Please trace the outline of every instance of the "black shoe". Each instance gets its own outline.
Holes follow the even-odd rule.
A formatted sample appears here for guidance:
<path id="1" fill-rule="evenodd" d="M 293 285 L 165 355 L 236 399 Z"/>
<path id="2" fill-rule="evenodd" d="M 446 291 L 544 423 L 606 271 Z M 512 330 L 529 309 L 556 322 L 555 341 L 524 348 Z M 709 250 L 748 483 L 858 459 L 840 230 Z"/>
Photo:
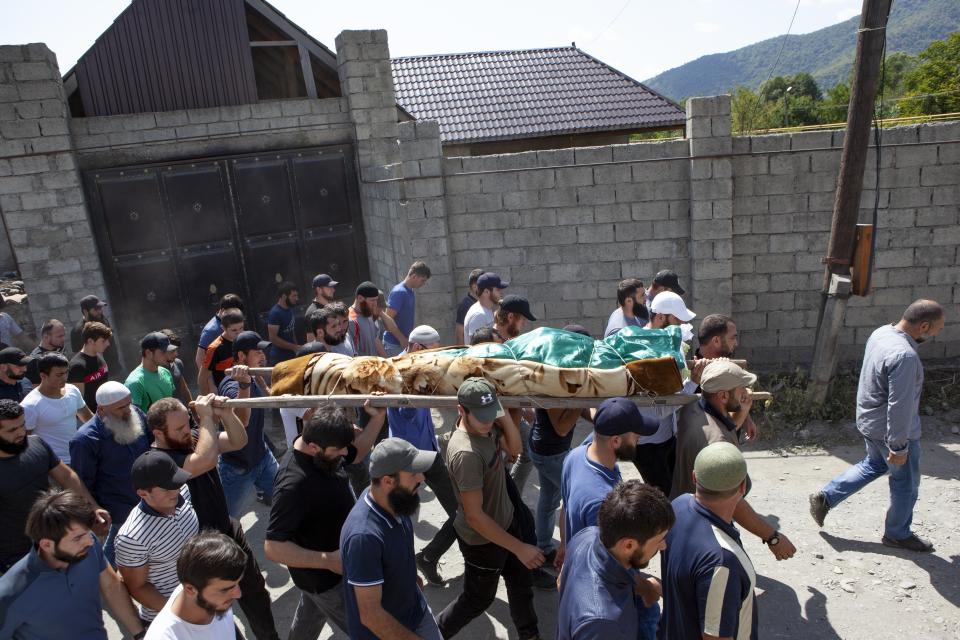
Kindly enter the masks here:
<path id="1" fill-rule="evenodd" d="M 415 559 L 416 565 L 428 583 L 438 586 L 443 586 L 445 582 L 437 569 L 437 562 L 432 562 L 426 559 L 422 552 L 415 554 Z"/>
<path id="2" fill-rule="evenodd" d="M 549 552 L 544 554 L 545 558 L 544 566 L 553 566 L 557 553 L 557 549 L 555 548 Z"/>
<path id="3" fill-rule="evenodd" d="M 906 549 L 911 551 L 920 552 L 932 552 L 934 548 L 933 544 L 919 537 L 915 534 L 911 534 L 910 536 L 904 539 L 897 540 L 886 536 L 882 536 L 882 544 L 889 547 Z"/>
<path id="4" fill-rule="evenodd" d="M 809 510 L 811 515 L 819 527 L 823 527 L 826 516 L 830 509 L 824 493 L 820 492 L 809 495 Z"/>
<path id="5" fill-rule="evenodd" d="M 533 570 L 532 571 L 532 586 L 537 589 L 555 591 L 557 590 L 557 578 L 548 573 L 542 568 L 538 568 Z"/>

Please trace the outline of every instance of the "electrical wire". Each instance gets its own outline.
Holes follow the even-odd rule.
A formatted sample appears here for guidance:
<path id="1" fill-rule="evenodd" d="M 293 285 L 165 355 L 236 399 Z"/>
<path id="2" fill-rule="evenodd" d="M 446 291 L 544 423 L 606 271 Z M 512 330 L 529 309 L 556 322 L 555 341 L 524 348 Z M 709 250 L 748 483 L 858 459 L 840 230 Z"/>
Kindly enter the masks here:
<path id="1" fill-rule="evenodd" d="M 882 128 L 879 124 L 883 114 L 885 74 L 885 55 L 887 40 L 887 32 L 884 27 L 881 54 L 881 71 L 879 81 L 879 114 L 877 110 L 877 101 L 874 101 L 874 119 L 875 163 L 875 199 L 872 217 L 872 227 L 871 244 L 867 271 L 863 291 L 869 295 L 871 285 L 877 244 L 880 194 L 881 153 L 882 149 Z M 889 8 L 885 22 L 885 26 L 889 19 Z"/>
<path id="2" fill-rule="evenodd" d="M 627 0 L 611 21 L 592 39 L 587 43 L 588 46 L 593 44 L 611 28 L 624 12 L 630 4 L 631 4 L 632 0 Z"/>
<path id="3" fill-rule="evenodd" d="M 786 43 L 788 36 L 789 36 L 800 6 L 801 0 L 797 0 L 797 2 L 791 18 L 786 33 L 782 36 L 781 45 L 776 58 L 769 71 L 766 80 L 760 86 L 761 88 L 770 81 L 781 59 Z M 757 99 L 754 103 L 754 108 L 752 109 L 746 130 L 751 131 L 759 104 L 760 100 L 758 95 Z"/>

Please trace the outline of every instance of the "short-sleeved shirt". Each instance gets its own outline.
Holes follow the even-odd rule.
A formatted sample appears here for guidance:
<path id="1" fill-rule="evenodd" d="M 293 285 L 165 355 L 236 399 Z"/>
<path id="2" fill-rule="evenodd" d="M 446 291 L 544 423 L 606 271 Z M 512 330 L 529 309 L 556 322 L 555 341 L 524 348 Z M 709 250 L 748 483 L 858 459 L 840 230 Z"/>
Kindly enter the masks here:
<path id="1" fill-rule="evenodd" d="M 0 578 L 0 638 L 14 638 L 18 640 L 43 640 L 58 639 L 83 640 L 108 640 L 104 625 L 99 584 L 100 576 L 107 566 L 100 544 L 92 534 L 93 543 L 82 560 L 71 564 L 63 571 L 52 568 L 41 559 L 35 547 Z"/>
<path id="2" fill-rule="evenodd" d="M 625 316 L 621 307 L 619 307 L 610 314 L 604 333 L 604 339 L 616 333 L 627 326 L 632 326 L 643 327 L 645 323 L 635 316 L 629 318 Z"/>
<path id="3" fill-rule="evenodd" d="M 205 625 L 196 624 L 185 621 L 175 614 L 172 609 L 173 603 L 182 590 L 182 586 L 178 585 L 167 601 L 163 608 L 151 622 L 144 640 L 233 640 L 237 637 L 232 606 L 222 615 L 216 615 L 210 623 Z"/>
<path id="4" fill-rule="evenodd" d="M 402 282 L 393 287 L 387 298 L 387 307 L 396 311 L 395 322 L 401 333 L 405 336 L 409 336 L 414 327 L 416 300 L 416 292 Z M 384 332 L 383 341 L 394 346 L 400 346 L 399 340 L 389 332 Z"/>
<path id="5" fill-rule="evenodd" d="M 418 449 L 426 451 L 439 451 L 435 430 L 430 408 L 400 408 L 392 407 L 387 409 L 389 432 L 390 437 L 397 437 L 407 441 Z"/>
<path id="6" fill-rule="evenodd" d="M 755 597 L 756 575 L 751 561 L 742 547 L 738 530 L 696 501 L 693 495 L 685 494 L 672 501 L 676 522 L 666 537 L 666 549 L 661 552 L 661 571 L 664 599 L 658 639 L 701 640 L 703 634 L 756 640 L 758 636 L 758 620 Z"/>
<path id="7" fill-rule="evenodd" d="M 513 505 L 507 493 L 503 451 L 500 445 L 501 435 L 499 428 L 495 426 L 487 436 L 471 435 L 458 426 L 452 433 L 446 451 L 446 463 L 456 497 L 461 507 L 457 512 L 454 524 L 458 536 L 467 544 L 479 545 L 491 542 L 470 527 L 464 513 L 461 493 L 468 491 L 482 490 L 482 510 L 505 530 L 511 525 L 514 513 Z"/>
<path id="8" fill-rule="evenodd" d="M 161 514 L 141 501 L 130 513 L 116 535 L 116 562 L 118 567 L 133 568 L 148 566 L 147 582 L 154 586 L 161 596 L 169 597 L 179 584 L 176 565 L 181 550 L 188 540 L 199 532 L 198 518 L 190 502 L 181 495 L 174 515 Z M 140 616 L 147 621 L 152 620 L 158 612 L 139 603 Z"/>
<path id="9" fill-rule="evenodd" d="M 23 380 L 18 381 L 13 384 L 9 384 L 1 380 L 0 381 L 0 399 L 9 399 L 19 403 L 24 399 L 29 392 L 29 390 L 24 388 Z"/>
<path id="10" fill-rule="evenodd" d="M 43 439 L 60 459 L 70 465 L 69 441 L 77 431 L 77 412 L 86 407 L 82 394 L 76 387 L 69 383 L 64 386 L 62 398 L 50 398 L 42 394 L 38 388 L 34 388 L 21 403 L 24 409 L 26 429 Z"/>
<path id="11" fill-rule="evenodd" d="M 366 489 L 354 506 L 342 527 L 340 546 L 345 582 L 345 599 L 349 636 L 355 640 L 377 640 L 377 636 L 361 623 L 354 589 L 381 585 L 381 607 L 409 631 L 415 631 L 428 611 L 427 603 L 417 584 L 417 570 L 414 557 L 414 539 L 413 524 L 408 516 L 394 516 L 375 502 Z"/>
<path id="12" fill-rule="evenodd" d="M 68 382 L 84 384 L 83 396 L 86 404 L 92 411 L 97 411 L 96 392 L 102 384 L 108 380 L 108 366 L 102 355 L 89 356 L 79 351 L 70 361 L 68 372 Z"/>
<path id="13" fill-rule="evenodd" d="M 222 334 L 222 326 L 220 317 L 218 315 L 214 315 L 205 325 L 202 330 L 198 342 L 198 347 L 205 349 L 220 335 Z"/>
<path id="14" fill-rule="evenodd" d="M 28 444 L 26 450 L 15 456 L 0 458 L 0 572 L 14 563 L 31 549 L 32 543 L 24 532 L 27 517 L 37 497 L 50 487 L 49 472 L 60 464 L 60 461 L 48 444 L 36 435 L 27 435 Z"/>
<path id="15" fill-rule="evenodd" d="M 23 330 L 9 314 L 5 312 L 0 312 L 0 342 L 9 345 L 13 345 L 13 338 L 23 333 Z"/>
<path id="16" fill-rule="evenodd" d="M 480 329 L 486 327 L 492 327 L 494 324 L 494 314 L 492 309 L 487 309 L 478 300 L 469 309 L 464 320 L 464 333 L 465 341 L 469 344 L 474 333 Z"/>
<path id="17" fill-rule="evenodd" d="M 607 494 L 622 479 L 619 467 L 615 464 L 614 469 L 610 469 L 600 463 L 589 458 L 587 451 L 589 445 L 584 444 L 573 449 L 565 458 L 561 474 L 561 497 L 564 509 L 564 529 L 566 540 L 570 540 L 583 528 L 596 525 L 599 508 Z"/>
<path id="18" fill-rule="evenodd" d="M 190 502 L 197 516 L 199 524 L 201 530 L 210 528 L 232 537 L 232 529 L 226 500 L 217 466 L 204 473 L 190 478 L 187 483 L 190 497 Z M 189 453 L 181 450 L 163 449 L 157 449 L 166 452 L 182 469 Z M 197 437 L 197 430 L 193 429 L 193 439 L 195 444 Z"/>
<path id="19" fill-rule="evenodd" d="M 174 391 L 172 374 L 164 367 L 158 367 L 157 371 L 153 372 L 147 370 L 138 365 L 128 376 L 124 384 L 130 389 L 132 402 L 146 413 L 154 402 L 163 398 L 172 397 Z"/>
<path id="20" fill-rule="evenodd" d="M 335 551 L 340 549 L 340 532 L 356 500 L 347 475 L 342 469 L 332 474 L 317 468 L 312 457 L 291 446 L 282 459 L 274 483 L 274 494 L 265 539 L 280 542 L 289 541 L 311 551 Z M 314 593 L 324 592 L 340 584 L 341 576 L 329 570 L 289 567 L 289 571 L 294 584 L 303 591 Z M 357 455 L 351 444 L 344 459 L 346 463 L 352 463 Z M 323 504 L 323 509 L 305 509 L 303 505 L 316 505 Z"/>
<path id="21" fill-rule="evenodd" d="M 375 319 L 371 317 L 366 317 L 359 313 L 352 305 L 349 309 L 349 317 L 348 328 L 345 341 L 357 356 L 378 356 L 376 345 L 380 332 Z"/>
<path id="22" fill-rule="evenodd" d="M 295 315 L 292 309 L 283 307 L 276 303 L 271 309 L 267 317 L 267 325 L 278 326 L 277 337 L 292 343 L 296 344 L 295 329 Z M 271 362 L 275 363 L 287 360 L 295 357 L 295 352 L 280 348 L 272 344 L 270 347 L 270 358 Z"/>
<path id="23" fill-rule="evenodd" d="M 477 300 L 472 295 L 468 293 L 464 297 L 458 304 L 456 312 L 456 324 L 463 325 L 468 311 Z"/>
<path id="24" fill-rule="evenodd" d="M 564 437 L 557 434 L 547 411 L 543 409 L 537 409 L 535 413 L 536 417 L 530 431 L 529 444 L 532 451 L 541 456 L 553 456 L 568 452 L 575 432 L 572 428 Z"/>
<path id="25" fill-rule="evenodd" d="M 170 371 L 174 387 L 174 397 L 185 403 L 189 400 L 185 396 L 184 398 L 181 390 L 181 380 L 183 379 L 184 365 L 180 358 L 176 358 L 173 362 L 168 364 L 166 368 Z"/>
<path id="26" fill-rule="evenodd" d="M 226 370 L 232 367 L 234 363 L 233 350 L 233 341 L 227 340 L 222 334 L 214 339 L 207 348 L 204 354 L 203 368 L 211 372 L 215 388 L 218 387 L 226 375 Z"/>
<path id="27" fill-rule="evenodd" d="M 221 454 L 221 460 L 244 471 L 248 471 L 260 463 L 265 455 L 267 450 L 264 433 L 264 423 L 265 409 L 255 408 L 250 410 L 250 416 L 246 426 L 247 444 L 239 450 Z M 239 383 L 231 377 L 225 377 L 220 384 L 217 391 L 219 395 L 234 399 L 238 397 Z M 255 381 L 251 381 L 250 398 L 258 398 L 264 395 Z"/>

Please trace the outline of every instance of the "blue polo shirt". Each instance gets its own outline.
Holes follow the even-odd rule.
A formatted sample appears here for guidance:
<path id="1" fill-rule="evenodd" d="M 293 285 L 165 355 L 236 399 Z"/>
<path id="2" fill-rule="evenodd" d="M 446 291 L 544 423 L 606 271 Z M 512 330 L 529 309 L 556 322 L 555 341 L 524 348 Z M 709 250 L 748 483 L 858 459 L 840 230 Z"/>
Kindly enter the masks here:
<path id="1" fill-rule="evenodd" d="M 248 442 L 243 448 L 239 450 L 221 454 L 221 460 L 247 473 L 261 463 L 267 451 L 267 447 L 264 434 L 265 416 L 266 411 L 261 408 L 255 408 L 250 410 L 250 415 L 246 428 Z M 218 394 L 228 398 L 237 399 L 239 391 L 239 383 L 231 377 L 227 376 L 220 383 L 218 387 Z M 263 393 L 254 379 L 250 388 L 249 398 L 255 398 L 263 397 Z"/>
<path id="2" fill-rule="evenodd" d="M 414 291 L 402 282 L 393 287 L 387 299 L 387 307 L 396 311 L 395 323 L 404 336 L 409 336 L 414 327 L 416 296 Z M 398 340 L 389 332 L 384 332 L 382 339 L 384 343 L 399 346 Z"/>
<path id="3" fill-rule="evenodd" d="M 661 573 L 664 598 L 663 613 L 658 633 L 659 640 L 701 640 L 703 634 L 725 637 L 757 639 L 758 619 L 754 593 L 756 576 L 752 563 L 742 547 L 738 530 L 696 501 L 693 494 L 683 494 L 671 502 L 677 519 L 666 538 L 666 550 L 661 553 Z"/>
<path id="4" fill-rule="evenodd" d="M 427 604 L 417 584 L 417 572 L 414 557 L 414 539 L 413 526 L 409 517 L 394 517 L 374 502 L 366 489 L 354 506 L 342 527 L 340 541 L 349 637 L 354 640 L 376 640 L 377 636 L 361 624 L 354 588 L 382 585 L 381 606 L 409 631 L 415 631 L 428 610 Z"/>
<path id="5" fill-rule="evenodd" d="M 271 308 L 266 321 L 267 325 L 273 325 L 278 327 L 277 333 L 278 337 L 291 343 L 296 344 L 295 330 L 295 317 L 293 309 L 281 307 L 278 303 Z M 269 348 L 269 355 L 271 363 L 277 363 L 294 358 L 295 352 L 280 348 L 275 345 L 271 344 Z"/>
<path id="6" fill-rule="evenodd" d="M 603 545 L 599 538 L 599 527 L 589 526 L 578 532 L 569 542 L 561 575 L 560 600 L 558 610 L 557 640 L 603 640 L 610 639 L 637 640 L 639 633 L 637 600 L 634 594 L 634 574 L 618 562 Z"/>
<path id="7" fill-rule="evenodd" d="M 602 501 L 613 487 L 622 480 L 618 465 L 612 470 L 586 456 L 589 444 L 584 444 L 570 451 L 564 461 L 561 478 L 561 495 L 564 508 L 565 532 L 565 539 L 569 541 L 583 528 L 596 525 L 598 512 Z"/>
<path id="8" fill-rule="evenodd" d="M 435 432 L 435 428 L 429 408 L 396 408 L 390 407 L 387 411 L 390 436 L 405 440 L 420 450 L 429 451 L 439 451 Z"/>
<path id="9" fill-rule="evenodd" d="M 100 416 L 96 415 L 82 426 L 71 439 L 69 445 L 71 465 L 100 506 L 107 510 L 117 527 L 123 524 L 130 512 L 140 501 L 132 485 L 131 470 L 135 460 L 150 448 L 153 440 L 152 433 L 147 426 L 146 416 L 137 406 L 131 406 L 143 425 L 144 434 L 130 444 L 118 444 Z"/>
<path id="10" fill-rule="evenodd" d="M 198 342 L 198 347 L 205 349 L 222 333 L 222 326 L 220 317 L 218 315 L 214 315 L 205 325 L 202 330 Z"/>
<path id="11" fill-rule="evenodd" d="M 35 547 L 0 578 L 0 638 L 15 638 L 19 640 L 46 640 L 66 638 L 73 640 L 108 640 L 102 617 L 102 607 L 99 585 L 100 574 L 107 566 L 101 547 L 94 536 L 94 542 L 84 559 L 67 567 L 64 571 L 54 569 L 41 559 Z"/>

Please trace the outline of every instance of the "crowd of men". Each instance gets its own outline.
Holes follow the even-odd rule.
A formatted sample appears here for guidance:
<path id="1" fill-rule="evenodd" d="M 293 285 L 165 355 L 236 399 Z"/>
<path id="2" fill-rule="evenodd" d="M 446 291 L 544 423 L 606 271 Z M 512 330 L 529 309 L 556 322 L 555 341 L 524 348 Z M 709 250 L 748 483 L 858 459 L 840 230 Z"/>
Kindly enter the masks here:
<path id="1" fill-rule="evenodd" d="M 354 638 L 452 638 L 490 607 L 503 578 L 515 634 L 523 640 L 542 637 L 532 589 L 557 592 L 557 637 L 563 640 L 757 638 L 756 573 L 741 541 L 741 529 L 759 538 L 779 561 L 795 555 L 793 542 L 749 505 L 751 482 L 740 444 L 756 436 L 749 389 L 758 379 L 731 360 L 739 343 L 735 320 L 715 314 L 701 318 L 682 393 L 692 397 L 680 407 L 641 407 L 628 398 L 608 398 L 594 409 L 503 410 L 494 384 L 478 376 L 459 385 L 456 422 L 438 435 L 430 408 L 364 408 L 354 412 L 331 406 L 280 410 L 286 444 L 271 442 L 266 432 L 273 411 L 230 406 L 228 400 L 269 395 L 270 383 L 250 370 L 313 353 L 390 357 L 442 346 L 439 331 L 416 321 L 416 292 L 430 280 L 430 268 L 419 260 L 385 296 L 373 282 L 360 283 L 349 306 L 336 300 L 338 283 L 325 273 L 316 276 L 304 321 L 306 340 L 297 339 L 298 287 L 284 281 L 266 318 L 267 338 L 251 330 L 241 297 L 228 293 L 198 339 L 196 397 L 184 376 L 180 337 L 166 328 L 142 336 L 138 364 L 122 379 L 104 302 L 93 295 L 81 300 L 82 321 L 71 331 L 72 358 L 65 355 L 66 326 L 55 319 L 42 325 L 39 344 L 28 355 L 24 333 L 7 314 L 0 314 L 0 603 L 0 639 L 105 639 L 104 606 L 132 638 L 222 640 L 241 637 L 232 610 L 241 607 L 251 633 L 260 640 L 280 638 L 260 566 L 239 522 L 255 497 L 270 510 L 262 554 L 288 568 L 299 598 L 287 639 L 316 640 L 326 623 Z M 819 526 L 845 498 L 889 471 L 891 504 L 886 516 L 884 545 L 922 552 L 933 548 L 910 530 L 919 484 L 919 402 L 923 373 L 916 345 L 937 335 L 944 323 L 944 310 L 933 300 L 910 303 L 899 322 L 876 329 L 867 344 L 857 401 L 857 425 L 866 443 L 866 458 L 810 497 L 810 513 Z M 503 342 L 521 335 L 536 319 L 526 298 L 504 293 L 510 286 L 497 272 L 474 270 L 455 315 L 455 344 Z M 677 273 L 664 269 L 647 286 L 635 277 L 622 281 L 604 335 L 688 325 L 697 315 L 686 306 Z M 432 612 L 423 590 L 458 576 L 441 575 L 439 561 L 455 544 L 463 559 L 462 590 L 442 611 Z M 446 513 L 431 541 L 416 553 L 413 529 L 425 483 Z M 535 504 L 525 504 L 522 491 L 533 468 L 540 482 Z M 620 462 L 633 462 L 643 480 L 622 480 Z M 585 419 L 591 431 L 582 443 L 574 443 L 574 428 Z M 643 571 L 659 552 L 660 578 Z M 568 331 L 591 335 L 581 325 L 566 325 Z"/>

